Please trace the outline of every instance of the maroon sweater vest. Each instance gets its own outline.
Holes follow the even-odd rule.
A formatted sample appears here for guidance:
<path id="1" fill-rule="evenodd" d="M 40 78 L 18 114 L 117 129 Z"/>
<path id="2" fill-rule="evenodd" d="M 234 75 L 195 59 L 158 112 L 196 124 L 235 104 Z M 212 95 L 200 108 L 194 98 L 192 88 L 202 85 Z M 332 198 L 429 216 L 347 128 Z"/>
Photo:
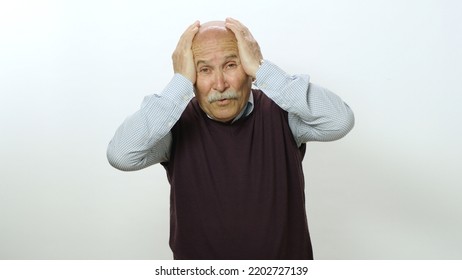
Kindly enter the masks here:
<path id="1" fill-rule="evenodd" d="M 313 257 L 306 216 L 302 162 L 305 151 L 305 143 L 298 149 L 288 124 L 288 114 L 260 91 L 254 90 L 254 110 L 249 116 L 244 117 L 232 124 L 223 123 L 212 120 L 201 110 L 196 99 L 192 100 L 172 130 L 173 140 L 170 161 L 164 164 L 171 187 L 171 211 L 170 246 L 176 259 L 312 259 Z"/>

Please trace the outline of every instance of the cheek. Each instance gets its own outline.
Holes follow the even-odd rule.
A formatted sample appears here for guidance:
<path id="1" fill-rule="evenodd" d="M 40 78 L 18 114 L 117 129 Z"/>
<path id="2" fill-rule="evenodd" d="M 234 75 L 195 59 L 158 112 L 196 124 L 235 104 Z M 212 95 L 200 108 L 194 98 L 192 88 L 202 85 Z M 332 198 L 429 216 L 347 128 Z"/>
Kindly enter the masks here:
<path id="1" fill-rule="evenodd" d="M 247 86 L 248 82 L 247 79 L 248 77 L 243 70 L 234 73 L 228 77 L 228 80 L 231 85 L 236 89 L 238 90 L 243 88 Z"/>
<path id="2" fill-rule="evenodd" d="M 195 86 L 196 88 L 196 96 L 200 98 L 206 96 L 210 91 L 211 87 L 209 83 L 206 80 L 202 79 L 197 79 L 196 82 Z"/>

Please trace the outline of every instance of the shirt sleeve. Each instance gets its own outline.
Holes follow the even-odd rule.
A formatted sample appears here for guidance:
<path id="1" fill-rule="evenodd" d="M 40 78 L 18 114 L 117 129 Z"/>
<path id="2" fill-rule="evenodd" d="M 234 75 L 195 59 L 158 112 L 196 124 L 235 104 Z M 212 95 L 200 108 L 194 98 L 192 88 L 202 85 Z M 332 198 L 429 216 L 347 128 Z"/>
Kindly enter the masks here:
<path id="1" fill-rule="evenodd" d="M 141 169 L 160 162 L 168 161 L 172 137 L 170 131 L 179 118 L 194 95 L 193 85 L 191 81 L 179 74 L 175 74 L 170 82 L 161 94 L 155 94 L 145 97 L 139 110 L 129 117 L 120 125 L 108 146 L 107 153 L 107 157 L 110 164 L 116 168 L 125 171 L 132 171 Z"/>
<path id="2" fill-rule="evenodd" d="M 331 141 L 339 139 L 346 135 L 354 127 L 354 114 L 348 105 L 342 101 L 340 97 L 326 89 L 311 83 L 309 75 L 289 75 L 272 63 L 265 60 L 257 72 L 255 85 L 259 88 L 280 107 L 284 110 L 288 112 L 289 124 L 296 142 L 299 146 L 303 143 L 310 141 Z"/>

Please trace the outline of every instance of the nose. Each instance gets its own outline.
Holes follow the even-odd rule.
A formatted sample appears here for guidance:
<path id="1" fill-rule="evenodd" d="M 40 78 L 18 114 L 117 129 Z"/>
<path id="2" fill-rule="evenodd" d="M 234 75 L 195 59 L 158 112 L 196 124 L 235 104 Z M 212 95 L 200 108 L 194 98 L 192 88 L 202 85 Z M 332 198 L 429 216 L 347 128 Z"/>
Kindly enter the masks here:
<path id="1" fill-rule="evenodd" d="M 219 92 L 224 92 L 228 87 L 228 83 L 227 83 L 223 72 L 221 71 L 216 71 L 215 76 L 214 86 L 214 90 L 218 91 Z"/>

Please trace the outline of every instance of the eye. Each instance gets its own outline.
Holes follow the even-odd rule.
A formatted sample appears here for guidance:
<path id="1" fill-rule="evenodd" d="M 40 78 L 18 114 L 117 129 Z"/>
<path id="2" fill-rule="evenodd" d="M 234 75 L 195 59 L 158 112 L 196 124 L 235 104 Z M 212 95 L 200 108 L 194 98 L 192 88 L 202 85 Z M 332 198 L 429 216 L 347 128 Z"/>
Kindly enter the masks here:
<path id="1" fill-rule="evenodd" d="M 210 71 L 210 68 L 207 67 L 203 67 L 199 69 L 199 72 L 203 74 L 207 74 L 210 73 L 211 69 Z"/>
<path id="2" fill-rule="evenodd" d="M 238 64 L 234 62 L 230 62 L 226 64 L 226 69 L 235 69 L 238 65 Z"/>

